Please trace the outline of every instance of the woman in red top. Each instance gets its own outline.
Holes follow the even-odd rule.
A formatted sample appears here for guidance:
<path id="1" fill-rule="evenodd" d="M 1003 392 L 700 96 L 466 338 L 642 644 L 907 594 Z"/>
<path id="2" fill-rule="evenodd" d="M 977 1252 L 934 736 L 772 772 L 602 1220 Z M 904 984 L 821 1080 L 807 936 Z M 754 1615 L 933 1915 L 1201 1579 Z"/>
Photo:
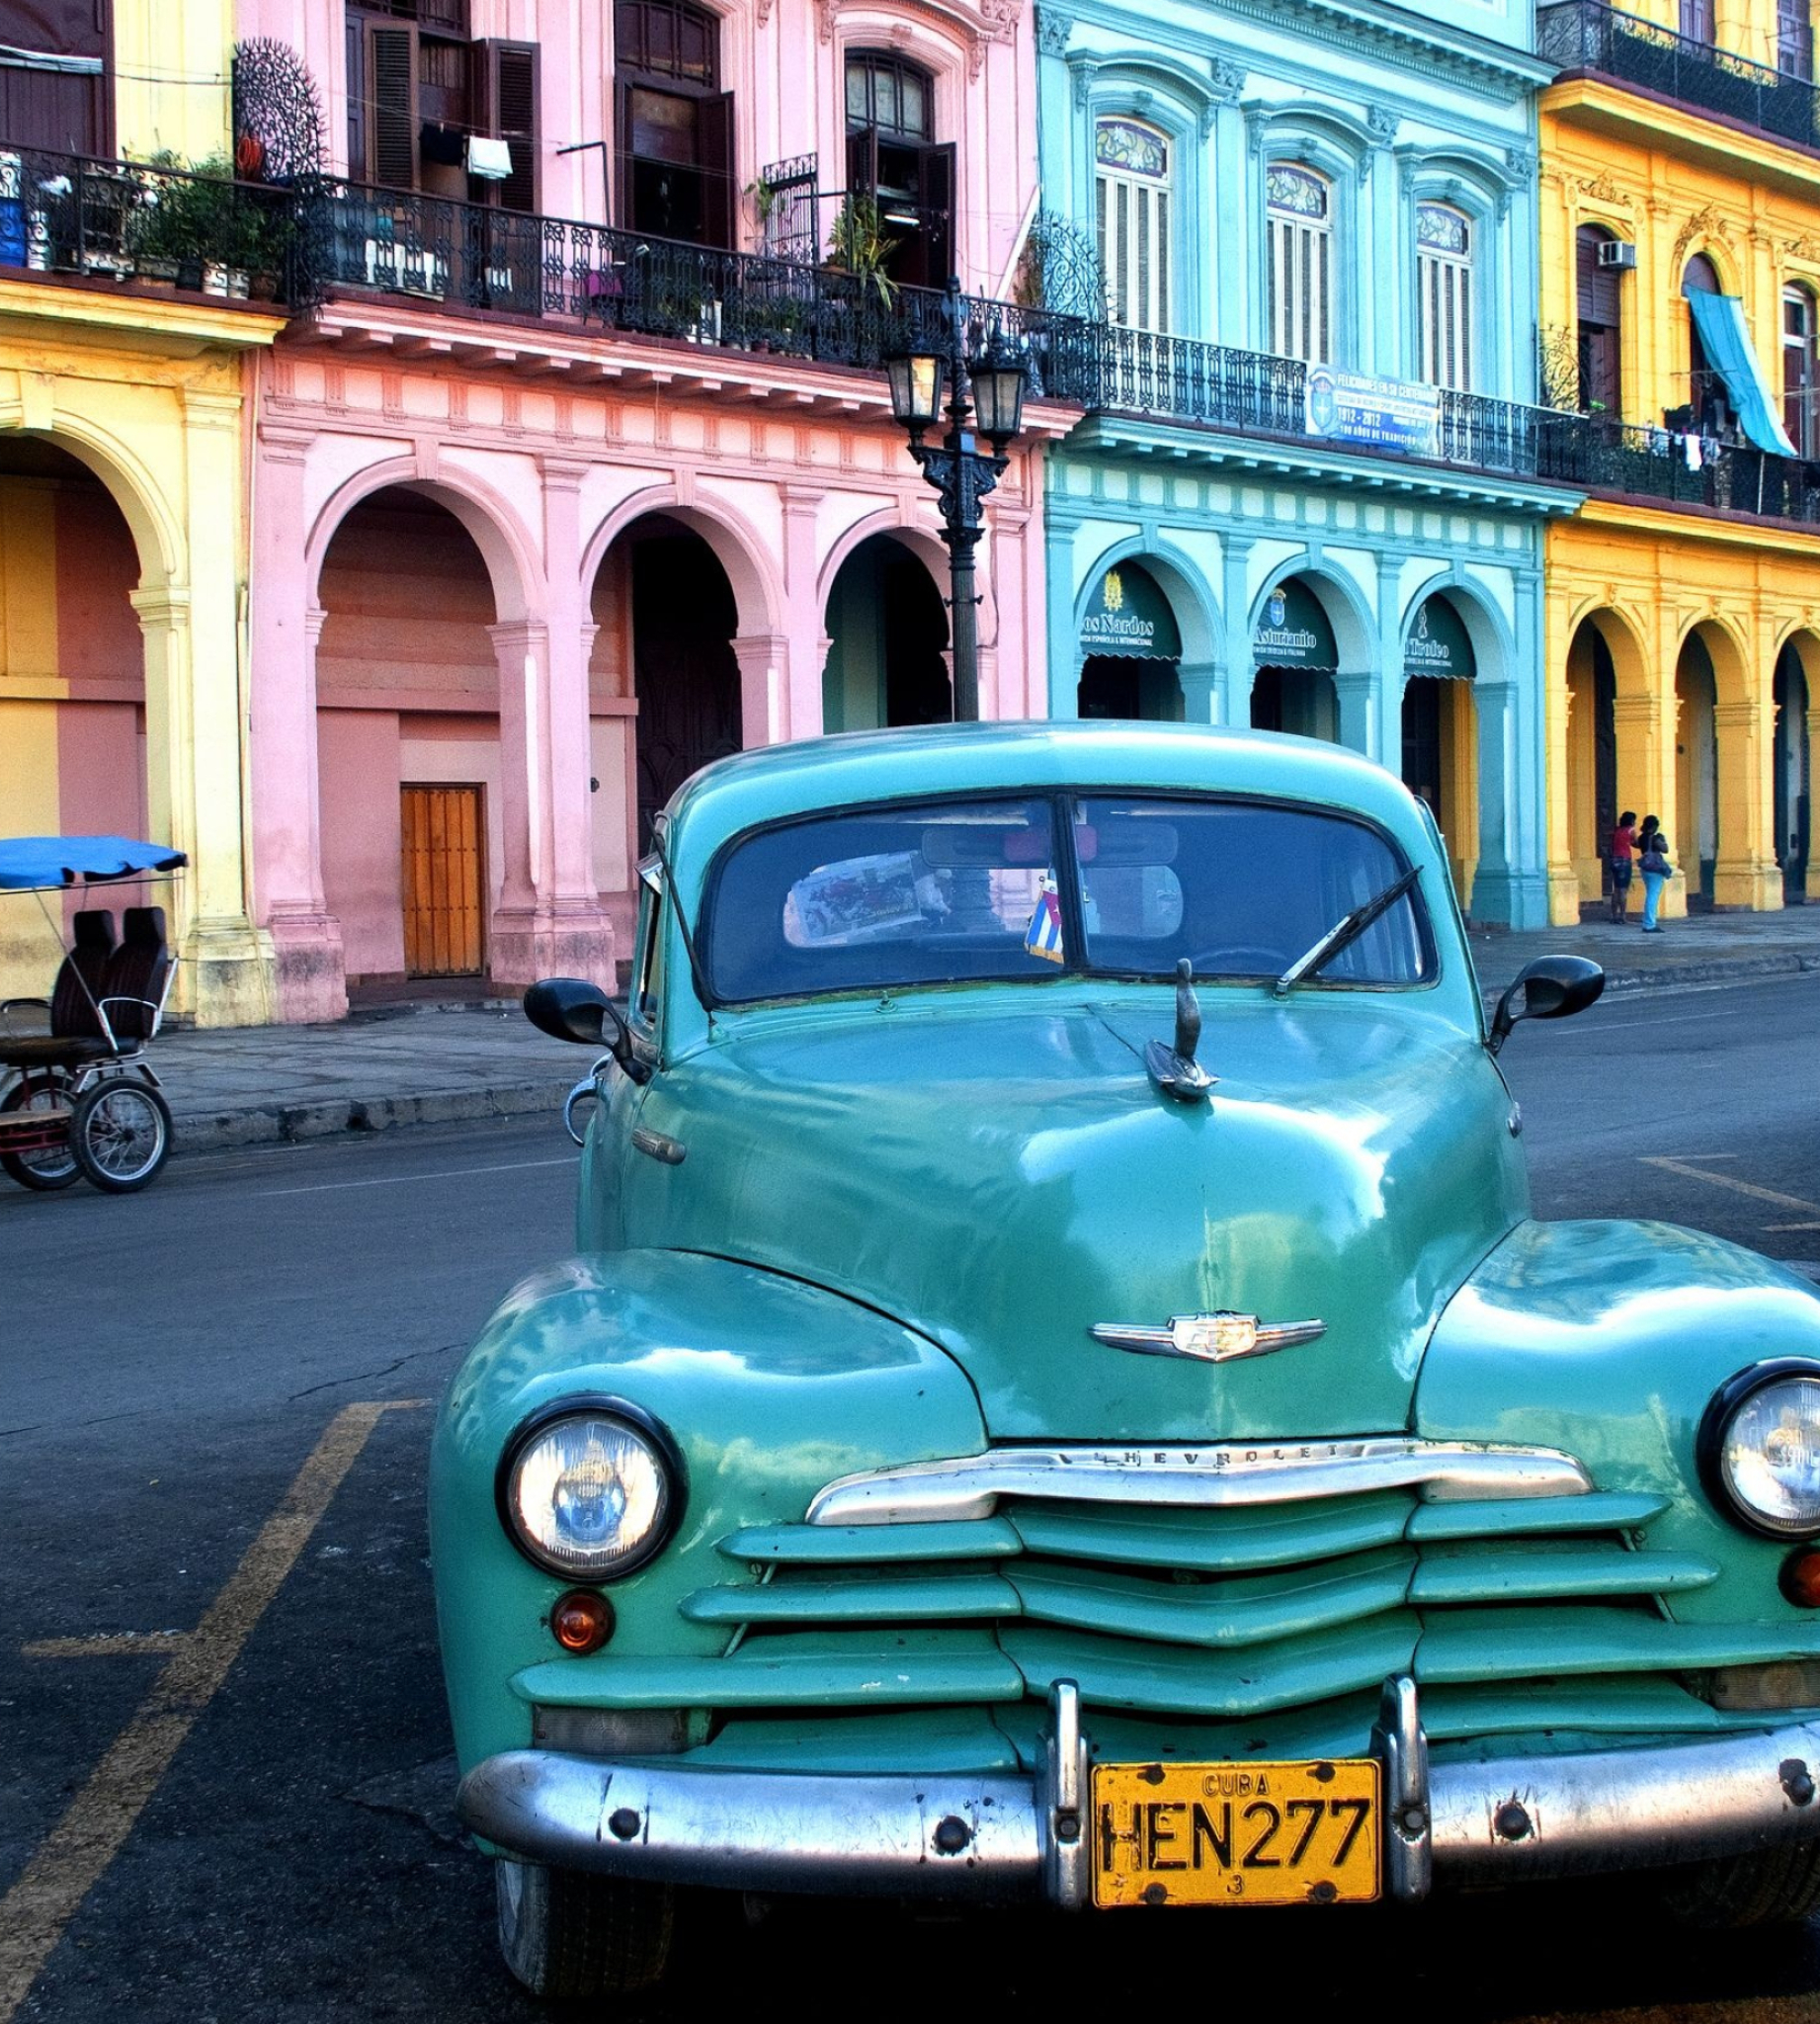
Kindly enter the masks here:
<path id="1" fill-rule="evenodd" d="M 1636 838 L 1634 811 L 1622 811 L 1611 838 L 1611 917 L 1614 923 L 1622 923 L 1626 917 L 1627 897 L 1633 875 Z"/>

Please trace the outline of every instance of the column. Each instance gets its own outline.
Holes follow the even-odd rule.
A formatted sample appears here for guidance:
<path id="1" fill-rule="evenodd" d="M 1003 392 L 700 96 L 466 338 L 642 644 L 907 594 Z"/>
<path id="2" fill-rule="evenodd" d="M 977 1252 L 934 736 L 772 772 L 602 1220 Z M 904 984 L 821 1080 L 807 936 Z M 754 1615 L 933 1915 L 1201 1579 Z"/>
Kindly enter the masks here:
<path id="1" fill-rule="evenodd" d="M 1078 717 L 1081 657 L 1074 614 L 1074 528 L 1050 520 L 1045 530 L 1043 582 L 1046 601 L 1045 625 L 1047 659 L 1047 715 L 1054 720 L 1072 720 Z M 1057 474 L 1052 464 L 1048 477 L 1053 483 Z"/>
<path id="2" fill-rule="evenodd" d="M 496 983 L 523 984 L 548 973 L 542 960 L 551 938 L 549 910 L 538 905 L 551 863 L 551 827 L 548 816 L 549 776 L 545 765 L 547 705 L 546 665 L 547 630 L 541 623 L 510 621 L 488 627 L 498 668 L 501 865 L 500 893 L 490 921 L 488 970 Z"/>
<path id="3" fill-rule="evenodd" d="M 1340 714 L 1340 742 L 1349 748 L 1387 765 L 1393 772 L 1400 768 L 1400 734 L 1394 756 L 1383 759 L 1376 679 L 1371 672 L 1339 673 L 1334 679 Z"/>
<path id="4" fill-rule="evenodd" d="M 768 711 L 769 735 L 763 742 L 819 735 L 822 729 L 822 673 L 825 656 L 816 649 L 827 623 L 816 589 L 821 557 L 817 535 L 817 510 L 824 493 L 819 487 L 789 484 L 782 490 L 786 655 L 780 671 L 779 696 Z M 742 708 L 744 675 L 742 663 Z"/>
<path id="5" fill-rule="evenodd" d="M 1778 911 L 1783 904 L 1781 874 L 1776 863 L 1772 840 L 1773 806 L 1770 772 L 1773 760 L 1772 709 L 1767 689 L 1751 700 L 1717 704 L 1714 713 L 1717 770 L 1718 854 L 1713 877 L 1714 907 Z"/>
<path id="6" fill-rule="evenodd" d="M 1192 662 L 1184 661 L 1179 664 L 1178 675 L 1184 699 L 1184 714 L 1186 721 L 1199 724 L 1216 724 L 1222 721 L 1223 697 L 1221 691 L 1219 666 L 1213 661 Z"/>
<path id="7" fill-rule="evenodd" d="M 1673 705 L 1666 711 L 1659 693 L 1624 693 L 1620 690 L 1613 702 L 1613 720 L 1617 754 L 1618 801 L 1621 806 L 1635 807 L 1640 815 L 1655 812 L 1667 836 L 1677 835 L 1677 792 L 1674 767 Z M 1687 876 L 1679 876 L 1664 886 L 1659 910 L 1663 918 L 1685 917 L 1687 910 Z"/>
<path id="8" fill-rule="evenodd" d="M 536 851 L 539 973 L 583 976 L 611 991 L 617 986 L 613 928 L 595 886 L 589 652 L 594 632 L 587 587 L 582 582 L 579 493 L 586 466 L 546 457 L 540 460 L 544 524 L 544 590 L 543 690 L 538 726 L 542 738 L 532 764 L 549 786 L 540 805 L 544 839 Z"/>
<path id="9" fill-rule="evenodd" d="M 346 1016 L 347 1000 L 341 928 L 325 901 L 321 865 L 321 818 L 317 731 L 317 651 L 327 613 L 310 603 L 307 562 L 298 536 L 308 524 L 304 481 L 308 434 L 296 430 L 262 428 L 254 470 L 253 558 L 250 578 L 252 820 L 256 917 L 272 938 L 276 1018 L 288 1022 L 322 1022 Z"/>
<path id="10" fill-rule="evenodd" d="M 1221 542 L 1221 608 L 1218 621 L 1223 632 L 1225 658 L 1222 720 L 1238 727 L 1251 726 L 1251 696 L 1255 678 L 1255 649 L 1252 635 L 1247 579 L 1253 539 L 1239 534 L 1226 534 Z"/>
<path id="11" fill-rule="evenodd" d="M 1557 686 L 1565 709 L 1565 655 L 1557 663 L 1546 650 L 1539 575 L 1524 575 L 1515 584 L 1516 666 L 1474 681 L 1478 714 L 1480 852 L 1472 911 L 1520 930 L 1541 928 L 1551 920 L 1551 868 L 1548 862 L 1547 738 L 1544 718 Z M 1539 679 L 1526 681 L 1520 670 L 1539 668 Z"/>
<path id="12" fill-rule="evenodd" d="M 759 632 L 737 635 L 731 643 L 741 682 L 741 749 L 751 750 L 782 741 L 786 736 L 786 725 L 787 707 L 786 681 L 790 663 L 790 640 L 783 633 Z M 818 679 L 833 642 L 825 632 L 818 632 L 816 645 L 809 651 Z"/>
<path id="13" fill-rule="evenodd" d="M 176 950 L 182 959 L 176 1003 L 201 1026 L 262 1025 L 272 1017 L 271 943 L 254 928 L 249 904 L 245 700 L 238 604 L 243 467 L 239 438 L 240 397 L 183 390 L 186 527 L 190 581 L 136 591 L 132 598 L 146 642 L 150 809 L 164 811 L 172 840 L 189 854 L 192 866 L 175 886 Z"/>
<path id="14" fill-rule="evenodd" d="M 1517 684 L 1508 678 L 1487 679 L 1480 676 L 1467 685 L 1476 725 L 1477 801 L 1476 804 L 1477 856 L 1470 891 L 1462 895 L 1462 905 L 1473 920 L 1514 926 L 1519 906 L 1511 859 L 1511 839 L 1519 821 L 1514 744 L 1520 699 Z"/>

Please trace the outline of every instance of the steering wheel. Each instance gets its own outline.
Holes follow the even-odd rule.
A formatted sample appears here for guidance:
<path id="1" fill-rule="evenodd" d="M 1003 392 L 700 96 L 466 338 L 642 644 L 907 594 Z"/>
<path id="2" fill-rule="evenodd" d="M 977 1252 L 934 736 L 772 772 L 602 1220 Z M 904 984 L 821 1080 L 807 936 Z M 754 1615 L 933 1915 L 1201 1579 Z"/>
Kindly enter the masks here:
<path id="1" fill-rule="evenodd" d="M 1204 980 L 1206 974 L 1261 974 L 1275 979 L 1287 966 L 1281 950 L 1265 948 L 1261 945 L 1233 944 L 1194 954 L 1190 958 L 1197 982 Z"/>

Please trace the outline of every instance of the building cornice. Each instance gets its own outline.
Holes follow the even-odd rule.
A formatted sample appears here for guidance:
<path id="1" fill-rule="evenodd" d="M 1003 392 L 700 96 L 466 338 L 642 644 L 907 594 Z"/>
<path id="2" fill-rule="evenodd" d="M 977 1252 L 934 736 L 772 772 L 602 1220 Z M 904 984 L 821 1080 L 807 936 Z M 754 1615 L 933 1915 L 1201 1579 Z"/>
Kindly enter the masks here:
<path id="1" fill-rule="evenodd" d="M 1551 86 L 1540 101 L 1542 120 L 1614 138 L 1708 169 L 1732 184 L 1770 184 L 1800 193 L 1811 201 L 1820 195 L 1820 151 L 1789 145 L 1754 127 L 1663 96 L 1587 73 L 1577 73 Z M 1550 154 L 1543 126 L 1544 157 Z"/>

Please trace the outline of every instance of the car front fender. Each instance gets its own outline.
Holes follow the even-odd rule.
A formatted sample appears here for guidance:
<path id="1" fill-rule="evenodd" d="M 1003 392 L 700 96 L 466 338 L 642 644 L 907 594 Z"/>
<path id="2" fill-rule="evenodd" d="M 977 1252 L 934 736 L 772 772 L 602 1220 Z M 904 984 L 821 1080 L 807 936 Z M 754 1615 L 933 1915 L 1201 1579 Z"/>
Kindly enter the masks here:
<path id="1" fill-rule="evenodd" d="M 531 1741 L 531 1709 L 510 1684 L 524 1667 L 563 1657 L 548 1629 L 549 1608 L 569 1584 L 534 1567 L 509 1540 L 496 1509 L 500 1461 L 515 1431 L 535 1412 L 572 1396 L 620 1398 L 665 1427 L 683 1460 L 683 1510 L 672 1539 L 648 1565 L 605 1587 L 618 1619 L 606 1655 L 706 1655 L 727 1647 L 725 1628 L 688 1622 L 677 1611 L 682 1598 L 734 1572 L 717 1544 L 737 1528 L 800 1520 L 813 1493 L 836 1476 L 885 1466 L 978 1452 L 986 1440 L 976 1398 L 960 1369 L 931 1342 L 871 1310 L 798 1281 L 704 1254 L 637 1250 L 576 1256 L 524 1282 L 506 1300 L 455 1376 L 439 1415 L 430 1467 L 430 1535 L 445 1669 L 461 1765 Z"/>
<path id="2" fill-rule="evenodd" d="M 1752 1535 L 1715 1509 L 1700 1482 L 1695 1448 L 1700 1421 L 1716 1390 L 1738 1371 L 1767 1359 L 1793 1355 L 1820 1359 L 1820 1291 L 1774 1261 L 1705 1233 L 1654 1222 L 1525 1222 L 1488 1257 L 1450 1302 L 1434 1333 L 1416 1395 L 1416 1427 L 1425 1438 L 1495 1441 L 1562 1448 L 1585 1464 L 1599 1489 L 1640 1491 L 1663 1497 L 1668 1507 L 1648 1526 L 1648 1545 L 1701 1555 L 1719 1566 L 1718 1580 L 1669 1598 L 1670 1613 L 1681 1621 L 1812 1621 L 1782 1598 L 1776 1581 L 1787 1545 Z"/>

